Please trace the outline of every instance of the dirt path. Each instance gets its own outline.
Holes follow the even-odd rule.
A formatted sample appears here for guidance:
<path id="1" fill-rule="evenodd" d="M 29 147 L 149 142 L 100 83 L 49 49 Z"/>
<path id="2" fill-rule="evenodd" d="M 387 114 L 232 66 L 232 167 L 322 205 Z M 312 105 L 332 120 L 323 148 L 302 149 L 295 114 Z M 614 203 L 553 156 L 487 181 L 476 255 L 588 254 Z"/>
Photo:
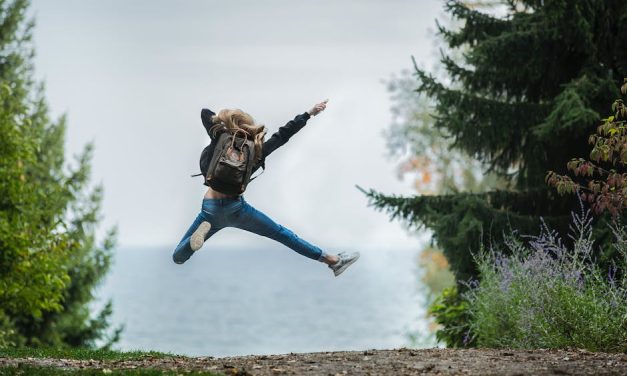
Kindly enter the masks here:
<path id="1" fill-rule="evenodd" d="M 627 354 L 614 354 L 594 353 L 578 350 L 569 351 L 543 350 L 522 351 L 484 350 L 425 349 L 421 350 L 400 349 L 396 350 L 377 350 L 342 352 L 331 352 L 215 358 L 209 357 L 187 358 L 183 357 L 153 358 L 131 361 L 105 361 L 83 360 L 45 359 L 28 358 L 24 359 L 14 359 L 0 358 L 0 366 L 24 364 L 65 368 L 92 368 L 111 369 L 154 368 L 168 370 L 202 370 L 231 375 L 429 375 L 627 375 Z"/>

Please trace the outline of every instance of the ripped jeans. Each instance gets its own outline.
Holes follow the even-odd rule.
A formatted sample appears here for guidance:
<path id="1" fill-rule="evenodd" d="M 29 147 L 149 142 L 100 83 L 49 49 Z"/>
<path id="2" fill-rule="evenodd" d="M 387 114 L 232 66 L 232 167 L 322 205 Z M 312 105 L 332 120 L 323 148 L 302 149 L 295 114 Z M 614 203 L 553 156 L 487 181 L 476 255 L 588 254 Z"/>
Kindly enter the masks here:
<path id="1" fill-rule="evenodd" d="M 182 264 L 190 258 L 194 252 L 190 245 L 190 239 L 193 233 L 204 220 L 211 224 L 211 228 L 205 237 L 206 240 L 225 227 L 233 227 L 245 230 L 280 242 L 303 256 L 322 262 L 327 254 L 317 247 L 300 238 L 290 230 L 276 223 L 270 218 L 247 203 L 242 195 L 236 198 L 210 199 L 203 199 L 201 211 L 178 244 L 173 254 L 173 261 L 178 264 Z"/>

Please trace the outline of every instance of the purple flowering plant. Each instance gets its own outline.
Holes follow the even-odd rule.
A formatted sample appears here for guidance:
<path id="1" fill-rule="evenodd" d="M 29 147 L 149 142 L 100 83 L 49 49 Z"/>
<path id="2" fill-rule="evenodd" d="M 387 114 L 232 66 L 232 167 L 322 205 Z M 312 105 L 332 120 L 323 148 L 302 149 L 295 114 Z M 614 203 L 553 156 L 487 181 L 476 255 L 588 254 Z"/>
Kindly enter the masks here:
<path id="1" fill-rule="evenodd" d="M 506 252 L 496 249 L 482 250 L 474 256 L 480 271 L 479 283 L 469 284 L 465 297 L 469 303 L 471 322 L 469 336 L 481 347 L 534 348 L 557 348 L 574 347 L 597 351 L 627 352 L 627 227 L 615 222 L 611 229 L 616 240 L 613 245 L 621 257 L 609 270 L 602 270 L 593 258 L 594 242 L 592 235 L 592 214 L 580 203 L 580 211 L 572 213 L 572 220 L 568 236 L 571 241 L 567 246 L 558 233 L 542 222 L 539 235 L 531 236 L 512 234 L 505 238 Z"/>

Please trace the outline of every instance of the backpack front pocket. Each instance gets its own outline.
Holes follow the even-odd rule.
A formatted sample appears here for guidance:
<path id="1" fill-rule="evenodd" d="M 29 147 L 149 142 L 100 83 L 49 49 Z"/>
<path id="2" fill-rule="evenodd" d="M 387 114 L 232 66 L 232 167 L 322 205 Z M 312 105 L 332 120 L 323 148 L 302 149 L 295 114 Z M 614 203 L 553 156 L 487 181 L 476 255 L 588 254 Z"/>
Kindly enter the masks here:
<path id="1" fill-rule="evenodd" d="M 246 167 L 245 163 L 238 161 L 234 161 L 228 158 L 224 158 L 219 161 L 217 165 L 214 173 L 214 177 L 225 183 L 232 185 L 240 184 L 244 180 L 244 176 L 246 172 Z"/>

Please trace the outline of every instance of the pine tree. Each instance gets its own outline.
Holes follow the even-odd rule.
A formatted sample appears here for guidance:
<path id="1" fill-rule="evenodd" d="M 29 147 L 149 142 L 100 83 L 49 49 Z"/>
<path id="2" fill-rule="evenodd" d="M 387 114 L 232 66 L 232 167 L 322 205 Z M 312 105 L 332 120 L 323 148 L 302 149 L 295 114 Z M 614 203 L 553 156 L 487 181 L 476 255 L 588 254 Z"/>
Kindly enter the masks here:
<path id="1" fill-rule="evenodd" d="M 66 163 L 64 143 L 66 125 L 64 117 L 56 121 L 50 120 L 43 94 L 43 86 L 34 81 L 32 62 L 34 52 L 30 43 L 34 23 L 26 19 L 27 0 L 0 1 L 0 255 L 0 347 L 11 345 L 94 346 L 96 340 L 103 339 L 106 344 L 117 339 L 119 328 L 106 339 L 111 306 L 110 301 L 96 317 L 91 317 L 88 304 L 93 298 L 93 289 L 101 280 L 109 268 L 115 232 L 111 230 L 102 245 L 96 245 L 94 231 L 100 219 L 99 208 L 102 195 L 101 187 L 90 188 L 89 181 L 92 146 L 88 144 L 83 152 L 71 166 Z"/>
<path id="2" fill-rule="evenodd" d="M 501 236 L 512 228 L 525 233 L 537 232 L 540 217 L 559 232 L 568 225 L 570 211 L 575 205 L 573 197 L 559 197 L 544 181 L 547 171 L 565 172 L 565 167 L 571 158 L 587 154 L 587 140 L 606 110 L 606 106 L 618 95 L 618 87 L 627 71 L 627 3 L 621 0 L 503 0 L 507 16 L 499 17 L 470 8 L 460 1 L 447 1 L 445 9 L 463 25 L 457 30 L 437 28 L 451 50 L 466 48 L 461 64 L 444 53 L 441 62 L 449 77 L 444 82 L 414 65 L 418 83 L 417 92 L 427 95 L 435 102 L 435 127 L 451 137 L 453 147 L 479 160 L 491 172 L 512 183 L 509 189 L 478 193 L 465 192 L 447 195 L 404 197 L 383 194 L 372 190 L 366 192 L 372 205 L 417 226 L 425 226 L 433 231 L 435 240 L 443 249 L 458 280 L 466 280 L 477 273 L 470 252 L 478 250 L 481 245 L 497 244 Z"/>

